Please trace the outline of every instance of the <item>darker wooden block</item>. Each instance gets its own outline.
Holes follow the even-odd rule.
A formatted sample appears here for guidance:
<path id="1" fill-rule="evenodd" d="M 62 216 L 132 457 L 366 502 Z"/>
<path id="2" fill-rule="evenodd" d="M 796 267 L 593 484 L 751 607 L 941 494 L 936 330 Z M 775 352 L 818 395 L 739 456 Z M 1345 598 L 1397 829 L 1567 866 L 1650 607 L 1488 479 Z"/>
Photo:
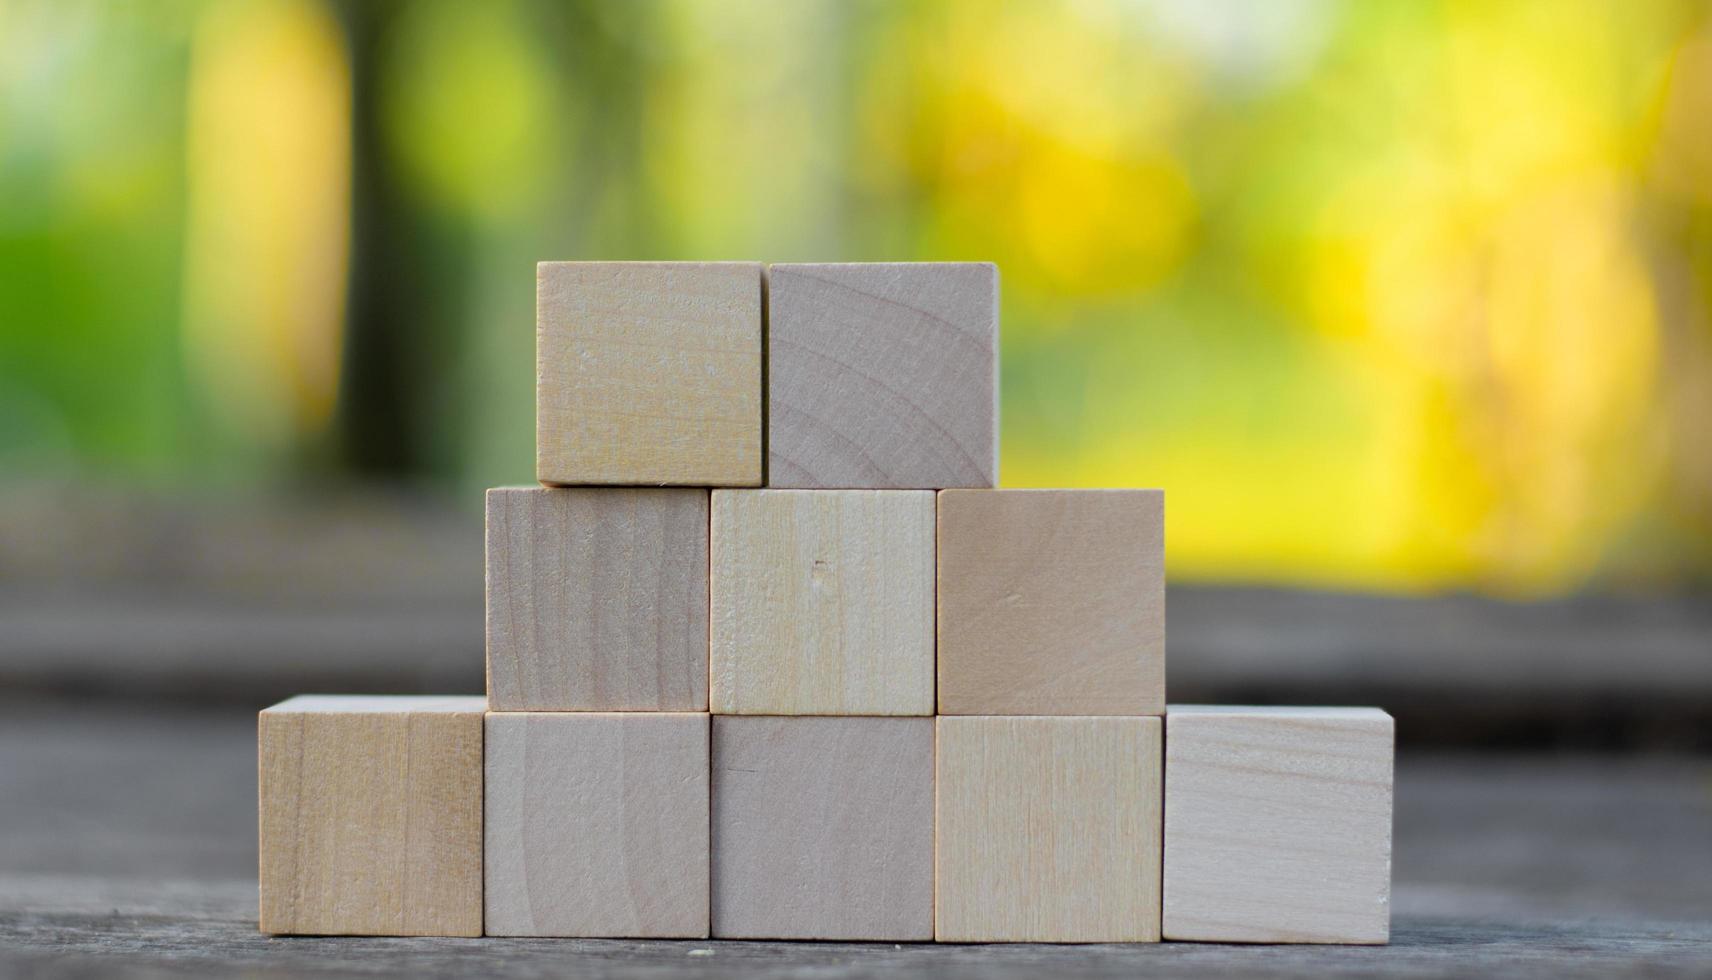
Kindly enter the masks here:
<path id="1" fill-rule="evenodd" d="M 709 716 L 699 713 L 492 713 L 487 715 L 486 796 L 486 933 L 495 936 L 702 938 L 709 934 Z"/>
<path id="2" fill-rule="evenodd" d="M 926 489 L 995 486 L 998 472 L 997 409 L 998 276 L 991 263 L 881 263 L 873 264 L 780 264 L 769 267 L 768 350 L 768 485 L 773 487 Z"/>
<path id="3" fill-rule="evenodd" d="M 260 929 L 275 934 L 415 936 L 479 936 L 482 932 L 482 699 L 478 697 L 302 696 L 266 709 L 259 715 Z"/>
<path id="4" fill-rule="evenodd" d="M 1269 708 L 1172 705 L 1167 714 L 1164 892 L 1163 930 L 1166 939 L 1227 942 L 1379 944 L 1388 941 L 1392 825 L 1394 726 L 1389 714 L 1372 708 Z"/>
<path id="5" fill-rule="evenodd" d="M 713 769 L 712 934 L 722 938 L 917 941 L 933 938 L 933 720 L 929 718 L 833 717 L 726 717 L 713 718 Z"/>
<path id="6" fill-rule="evenodd" d="M 513 488 L 487 491 L 486 650 L 489 706 L 494 710 L 704 711 L 707 706 L 709 492 L 693 489 L 576 488 L 572 489 Z"/>
<path id="7" fill-rule="evenodd" d="M 1162 713 L 1165 702 L 1165 621 L 1163 494 L 1157 490 L 947 490 L 938 496 L 938 703 L 941 714 L 1126 715 Z"/>

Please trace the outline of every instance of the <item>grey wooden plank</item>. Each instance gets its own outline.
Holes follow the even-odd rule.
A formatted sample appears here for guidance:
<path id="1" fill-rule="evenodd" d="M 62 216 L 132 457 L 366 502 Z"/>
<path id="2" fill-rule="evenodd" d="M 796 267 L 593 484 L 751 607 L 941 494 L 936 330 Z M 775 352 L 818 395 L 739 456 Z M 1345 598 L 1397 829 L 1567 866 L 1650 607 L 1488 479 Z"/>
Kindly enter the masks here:
<path id="1" fill-rule="evenodd" d="M 1561 692 L 1596 692 L 1608 696 L 1670 696 L 1685 689 L 1712 690 L 1712 594 L 1591 594 L 1528 602 L 1511 602 L 1465 594 L 1407 597 L 1288 589 L 1191 586 L 1171 590 L 1172 680 L 1177 683 L 1210 684 L 1215 677 L 1262 687 L 1297 688 L 1333 681 L 1353 685 L 1530 692 L 1546 698 Z"/>
<path id="2" fill-rule="evenodd" d="M 1402 754 L 1397 771 L 1394 843 L 1395 910 L 1400 914 L 1444 918 L 1478 916 L 1504 921 L 1649 920 L 1712 921 L 1712 758 L 1603 755 L 1434 755 Z"/>
<path id="3" fill-rule="evenodd" d="M 1172 700 L 1274 703 L 1377 703 L 1396 714 L 1403 744 L 1566 744 L 1594 748 L 1642 745 L 1712 750 L 1712 605 L 1696 599 L 1585 598 L 1518 606 L 1471 598 L 1408 599 L 1188 586 L 1170 589 L 1168 690 Z M 52 586 L 0 579 L 0 690 L 211 702 L 261 704 L 304 690 L 407 693 L 478 693 L 483 685 L 479 541 L 471 546 L 469 589 L 411 596 L 369 596 L 360 589 L 315 597 L 289 591 L 268 599 L 206 591 L 197 583 L 166 586 L 111 582 Z"/>
<path id="4" fill-rule="evenodd" d="M 176 975 L 429 976 L 695 978 L 699 977 L 818 978 L 901 976 L 1011 978 L 1062 977 L 1109 978 L 1160 975 L 1196 977 L 1463 976 L 1501 969 L 1507 977 L 1701 976 L 1712 968 L 1712 930 L 1702 925 L 1625 925 L 1594 923 L 1524 925 L 1406 920 L 1399 923 L 1388 947 L 1240 946 L 1177 943 L 1103 946 L 987 946 L 583 940 L 268 938 L 255 933 L 250 923 L 231 917 L 140 916 L 58 913 L 0 913 L 0 970 L 48 969 L 59 975 Z"/>
<path id="5" fill-rule="evenodd" d="M 306 487 L 298 492 L 253 487 L 239 494 L 215 485 L 165 488 L 87 480 L 42 484 L 0 479 L 0 583 L 44 589 L 144 591 L 228 600 L 322 602 L 330 599 L 434 601 L 460 595 L 480 596 L 483 534 L 480 492 L 456 499 L 408 486 L 333 484 Z"/>
<path id="6" fill-rule="evenodd" d="M 321 601 L 287 598 L 269 600 L 141 590 L 45 592 L 0 587 L 0 691 L 171 701 L 181 703 L 265 705 L 302 692 L 424 694 L 481 693 L 483 689 L 483 613 L 479 595 L 438 602 L 329 597 Z"/>

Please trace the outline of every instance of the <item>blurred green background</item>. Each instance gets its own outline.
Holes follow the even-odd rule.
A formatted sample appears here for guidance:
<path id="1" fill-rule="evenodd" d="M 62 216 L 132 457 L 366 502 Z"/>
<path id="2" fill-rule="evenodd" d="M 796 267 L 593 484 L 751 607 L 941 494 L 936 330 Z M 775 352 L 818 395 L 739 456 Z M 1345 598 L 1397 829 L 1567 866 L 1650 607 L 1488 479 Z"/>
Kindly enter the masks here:
<path id="1" fill-rule="evenodd" d="M 532 479 L 533 264 L 538 259 L 993 260 L 1002 268 L 1002 482 L 1020 486 L 1143 485 L 1167 488 L 1171 573 L 1178 578 L 1411 592 L 1450 589 L 1529 597 L 1585 590 L 1699 591 L 1712 576 L 1712 9 L 1687 2 L 832 2 L 516 2 L 0 0 L 0 482 L 182 488 L 237 497 L 285 488 L 425 484 L 478 509 L 480 488 Z"/>

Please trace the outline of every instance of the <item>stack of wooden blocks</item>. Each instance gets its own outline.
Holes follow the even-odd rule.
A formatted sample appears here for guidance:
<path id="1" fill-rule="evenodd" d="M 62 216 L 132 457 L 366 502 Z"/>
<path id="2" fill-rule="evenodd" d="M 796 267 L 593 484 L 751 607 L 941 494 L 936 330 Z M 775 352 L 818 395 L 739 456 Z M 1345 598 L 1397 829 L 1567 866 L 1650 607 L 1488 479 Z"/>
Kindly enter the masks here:
<path id="1" fill-rule="evenodd" d="M 1379 710 L 1166 707 L 1163 499 L 1158 490 L 999 490 L 997 482 L 997 272 L 990 264 L 543 263 L 538 270 L 537 478 L 544 486 L 487 493 L 487 698 L 302 697 L 260 714 L 261 927 L 266 933 L 1071 942 L 1185 940 L 1377 943 L 1389 935 L 1392 720 Z"/>

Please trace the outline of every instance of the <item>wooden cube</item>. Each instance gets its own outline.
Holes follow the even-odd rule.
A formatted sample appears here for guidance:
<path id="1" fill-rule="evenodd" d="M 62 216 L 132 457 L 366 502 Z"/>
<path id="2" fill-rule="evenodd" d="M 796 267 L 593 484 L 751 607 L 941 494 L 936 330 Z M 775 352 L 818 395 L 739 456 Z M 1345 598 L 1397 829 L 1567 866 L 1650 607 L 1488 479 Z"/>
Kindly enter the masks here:
<path id="1" fill-rule="evenodd" d="M 545 262 L 537 270 L 537 478 L 544 484 L 759 486 L 762 480 L 762 269 L 755 263 Z"/>
<path id="2" fill-rule="evenodd" d="M 937 719 L 936 938 L 945 942 L 1152 942 L 1160 938 L 1161 796 L 1162 719 L 1155 717 L 941 717 Z"/>
<path id="3" fill-rule="evenodd" d="M 260 930 L 272 934 L 415 936 L 479 936 L 482 932 L 482 697 L 301 696 L 266 709 L 259 714 Z"/>
<path id="4" fill-rule="evenodd" d="M 997 405 L 998 270 L 990 263 L 885 263 L 881 264 L 777 264 L 769 267 L 768 414 L 769 485 L 774 487 L 927 489 L 995 486 L 998 472 Z"/>
<path id="5" fill-rule="evenodd" d="M 928 715 L 933 713 L 933 637 L 934 495 L 923 491 L 830 491 L 728 490 L 713 492 L 711 563 L 711 706 L 714 713 L 794 715 Z"/>
<path id="6" fill-rule="evenodd" d="M 933 939 L 933 866 L 934 730 L 931 718 L 831 717 L 721 717 L 713 718 L 713 784 L 712 933 L 719 938 L 915 941 Z"/>
<path id="7" fill-rule="evenodd" d="M 489 706 L 494 710 L 706 711 L 707 704 L 709 496 L 705 489 L 553 488 L 490 489 L 487 495 L 486 647 Z"/>
<path id="8" fill-rule="evenodd" d="M 1138 715 L 1164 711 L 1165 647 L 1163 537 L 1163 494 L 1157 490 L 1005 490 L 947 490 L 938 497 L 938 707 L 941 714 Z"/>
<path id="9" fill-rule="evenodd" d="M 1172 706 L 1167 713 L 1166 796 L 1163 931 L 1166 939 L 1228 942 L 1384 944 L 1388 940 L 1393 784 L 1393 720 L 1379 709 Z"/>
<path id="10" fill-rule="evenodd" d="M 491 713 L 487 716 L 486 799 L 486 932 L 492 936 L 704 938 L 709 928 L 709 727 L 706 713 Z"/>

